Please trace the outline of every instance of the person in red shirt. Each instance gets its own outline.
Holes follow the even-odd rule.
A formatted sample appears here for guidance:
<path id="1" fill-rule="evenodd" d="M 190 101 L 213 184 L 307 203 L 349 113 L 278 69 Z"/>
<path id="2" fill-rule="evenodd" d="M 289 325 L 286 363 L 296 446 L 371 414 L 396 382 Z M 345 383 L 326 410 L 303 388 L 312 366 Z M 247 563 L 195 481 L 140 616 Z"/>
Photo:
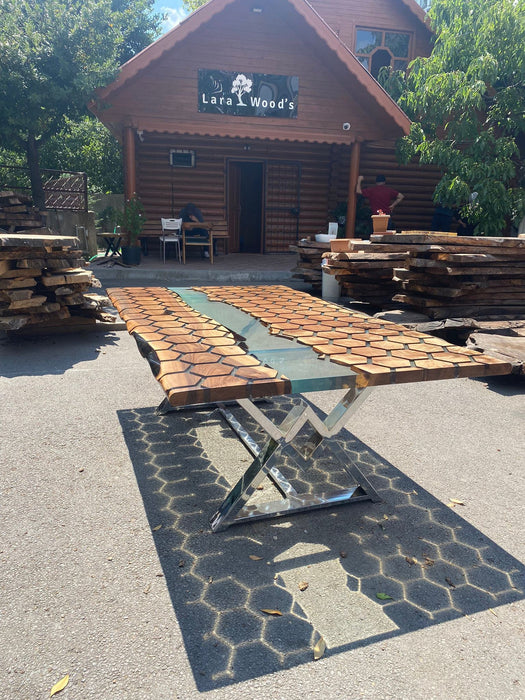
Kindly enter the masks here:
<path id="1" fill-rule="evenodd" d="M 391 215 L 395 207 L 404 199 L 404 195 L 386 184 L 386 177 L 383 175 L 377 175 L 376 180 L 376 185 L 372 187 L 362 189 L 361 184 L 363 180 L 363 176 L 359 175 L 357 182 L 356 193 L 361 194 L 369 200 L 373 215 L 380 212 Z"/>

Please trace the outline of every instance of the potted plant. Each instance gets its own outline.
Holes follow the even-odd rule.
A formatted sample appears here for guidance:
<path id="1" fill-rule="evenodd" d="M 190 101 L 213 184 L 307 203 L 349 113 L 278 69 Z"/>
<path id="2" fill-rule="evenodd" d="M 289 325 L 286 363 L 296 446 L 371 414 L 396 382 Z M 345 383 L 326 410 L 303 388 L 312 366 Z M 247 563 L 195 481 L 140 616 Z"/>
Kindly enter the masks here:
<path id="1" fill-rule="evenodd" d="M 141 257 L 140 237 L 146 220 L 143 206 L 137 195 L 133 194 L 131 198 L 125 202 L 124 207 L 118 218 L 118 222 L 121 228 L 126 244 L 121 246 L 122 262 L 128 265 L 139 265 Z"/>

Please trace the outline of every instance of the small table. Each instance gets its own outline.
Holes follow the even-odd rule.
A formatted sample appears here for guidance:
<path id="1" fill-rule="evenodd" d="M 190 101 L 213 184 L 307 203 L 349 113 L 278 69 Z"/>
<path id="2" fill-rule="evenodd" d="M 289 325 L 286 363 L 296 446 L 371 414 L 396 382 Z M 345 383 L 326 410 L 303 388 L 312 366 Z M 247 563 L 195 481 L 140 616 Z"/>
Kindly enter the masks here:
<path id="1" fill-rule="evenodd" d="M 114 233 L 106 232 L 101 233 L 97 233 L 97 238 L 102 239 L 107 247 L 104 256 L 105 257 L 121 256 L 120 249 L 122 239 L 122 235 Z"/>
<path id="2" fill-rule="evenodd" d="M 373 386 L 398 383 L 504 374 L 511 372 L 511 364 L 467 348 L 455 346 L 440 338 L 411 330 L 401 325 L 367 315 L 283 286 L 219 287 L 185 288 L 115 288 L 106 290 L 167 396 L 157 410 L 162 413 L 183 408 L 215 404 L 254 459 L 211 519 L 211 530 L 218 531 L 236 523 L 322 508 L 365 499 L 380 499 L 356 464 L 343 465 L 352 481 L 347 489 L 325 493 L 297 493 L 275 464 L 280 451 L 290 443 L 303 460 L 308 460 L 326 437 L 337 434 Z M 306 401 L 296 404 L 278 426 L 270 421 L 254 403 L 258 398 L 346 388 L 346 394 L 323 421 Z M 260 448 L 225 405 L 234 400 L 258 423 L 268 436 L 266 443 Z M 283 499 L 262 504 L 250 505 L 248 500 L 264 477 L 271 478 Z"/>

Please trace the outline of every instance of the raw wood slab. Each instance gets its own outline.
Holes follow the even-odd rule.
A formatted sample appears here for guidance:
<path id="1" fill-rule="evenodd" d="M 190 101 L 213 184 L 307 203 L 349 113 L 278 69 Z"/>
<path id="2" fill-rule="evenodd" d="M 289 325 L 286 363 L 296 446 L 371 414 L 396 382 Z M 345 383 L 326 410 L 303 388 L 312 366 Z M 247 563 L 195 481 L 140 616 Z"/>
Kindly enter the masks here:
<path id="1" fill-rule="evenodd" d="M 415 244 L 444 245 L 451 246 L 459 245 L 471 247 L 476 247 L 480 245 L 487 247 L 500 249 L 507 248 L 525 248 L 525 239 L 502 237 L 498 238 L 486 237 L 478 237 L 462 236 L 452 237 L 435 234 L 431 234 L 411 232 L 407 234 L 372 234 L 370 239 L 372 243 L 386 243 L 404 245 L 411 243 Z"/>

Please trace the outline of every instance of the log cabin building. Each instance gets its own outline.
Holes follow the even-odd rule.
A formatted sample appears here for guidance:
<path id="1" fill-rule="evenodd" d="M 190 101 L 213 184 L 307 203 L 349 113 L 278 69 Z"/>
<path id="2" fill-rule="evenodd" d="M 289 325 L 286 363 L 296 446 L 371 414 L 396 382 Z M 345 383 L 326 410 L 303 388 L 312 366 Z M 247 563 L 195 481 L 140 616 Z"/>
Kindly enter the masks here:
<path id="1" fill-rule="evenodd" d="M 99 91 L 90 108 L 123 144 L 126 199 L 135 191 L 144 203 L 147 219 L 145 235 L 160 235 L 160 217 L 175 216 L 188 201 L 198 204 L 207 221 L 227 220 L 230 252 L 258 253 L 288 252 L 288 245 L 302 237 L 326 230 L 338 203 L 347 208 L 347 236 L 353 232 L 356 202 L 355 187 L 358 174 L 365 176 L 364 187 L 373 184 L 377 173 L 386 174 L 389 184 L 406 196 L 394 215 L 396 228 L 427 228 L 432 214 L 432 193 L 438 178 L 434 169 L 398 165 L 395 156 L 395 140 L 409 131 L 410 120 L 373 78 L 383 64 L 402 70 L 415 56 L 430 54 L 431 38 L 424 11 L 412 0 L 211 0 L 122 66 L 115 81 Z"/>

